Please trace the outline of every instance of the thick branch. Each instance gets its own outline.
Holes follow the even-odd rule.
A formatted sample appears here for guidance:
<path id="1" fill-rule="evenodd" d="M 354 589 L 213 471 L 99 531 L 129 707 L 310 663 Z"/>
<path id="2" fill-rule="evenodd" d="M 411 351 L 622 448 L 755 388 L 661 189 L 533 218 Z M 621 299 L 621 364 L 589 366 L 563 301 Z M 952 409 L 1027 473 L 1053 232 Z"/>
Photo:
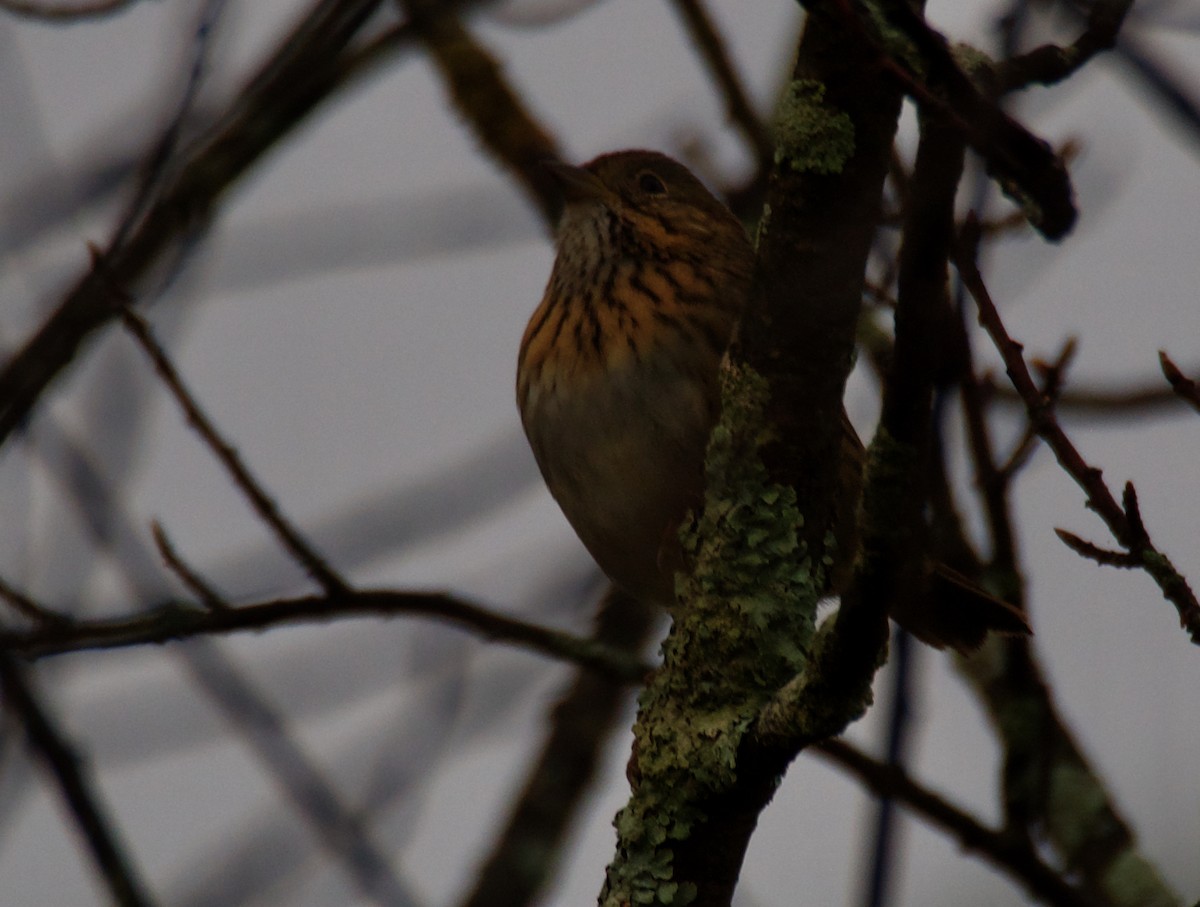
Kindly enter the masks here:
<path id="1" fill-rule="evenodd" d="M 757 816 L 774 793 L 778 777 L 806 740 L 831 734 L 861 713 L 887 632 L 884 606 L 852 631 L 813 638 L 815 605 L 825 586 L 830 531 L 844 505 L 842 393 L 852 356 L 866 263 L 881 208 L 881 196 L 902 97 L 873 50 L 856 39 L 832 4 L 811 3 L 793 75 L 779 119 L 779 139 L 760 239 L 754 296 L 722 372 L 722 416 L 709 444 L 705 506 L 685 538 L 695 565 L 679 591 L 682 605 L 664 647 L 664 664 L 641 698 L 630 802 L 618 817 L 618 849 L 600 899 L 608 907 L 634 902 L 728 907 Z M 769 740 L 753 732 L 759 711 L 799 674 L 828 693 L 797 733 Z"/>

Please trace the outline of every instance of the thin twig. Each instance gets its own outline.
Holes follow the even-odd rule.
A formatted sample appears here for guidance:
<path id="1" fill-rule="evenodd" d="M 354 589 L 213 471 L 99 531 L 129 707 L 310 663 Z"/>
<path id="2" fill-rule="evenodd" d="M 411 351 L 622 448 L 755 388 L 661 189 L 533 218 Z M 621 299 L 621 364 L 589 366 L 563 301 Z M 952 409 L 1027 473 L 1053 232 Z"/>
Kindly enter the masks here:
<path id="1" fill-rule="evenodd" d="M 245 496 L 258 516 L 273 532 L 282 545 L 318 585 L 331 595 L 345 594 L 349 589 L 348 585 L 279 510 L 278 506 L 249 471 L 234 448 L 221 437 L 216 427 L 184 384 L 177 370 L 143 318 L 125 305 L 120 311 L 124 325 L 150 358 L 156 371 L 178 403 L 189 425 L 193 427 L 229 474 L 235 484 Z"/>
<path id="2" fill-rule="evenodd" d="M 1004 92 L 1021 89 L 1033 84 L 1052 85 L 1067 79 L 1098 54 L 1114 47 L 1124 19 L 1132 5 L 1132 0 L 1095 0 L 1089 4 L 1090 8 L 1085 28 L 1075 42 L 1065 47 L 1049 44 L 1040 46 L 1028 52 L 1004 61 L 996 67 L 996 76 L 999 87 Z"/>
<path id="3" fill-rule="evenodd" d="M 130 616 L 76 621 L 66 626 L 44 626 L 23 630 L 0 630 L 0 651 L 11 651 L 33 659 L 74 652 L 164 643 L 198 636 L 262 630 L 281 625 L 312 624 L 367 617 L 424 617 L 456 626 L 489 640 L 513 644 L 546 655 L 590 667 L 627 682 L 639 682 L 651 668 L 632 656 L 578 636 L 506 616 L 445 593 L 380 590 L 345 591 L 326 595 L 272 600 L 218 610 L 201 608 L 190 602 L 170 602 Z"/>
<path id="4" fill-rule="evenodd" d="M 186 121 L 193 109 L 202 83 L 207 71 L 211 46 L 211 39 L 224 9 L 226 0 L 207 0 L 201 12 L 194 32 L 192 58 L 182 93 L 173 115 L 141 167 L 138 183 L 132 198 L 114 232 L 109 249 L 119 249 L 147 210 L 159 189 L 176 150 Z"/>
<path id="5" fill-rule="evenodd" d="M 59 6 L 31 0 L 0 0 L 0 10 L 40 21 L 59 23 L 90 18 L 97 18 L 117 13 L 140 0 L 91 0 L 91 2 L 76 3 L 66 6 Z"/>
<path id="6" fill-rule="evenodd" d="M 347 48 L 383 0 L 317 0 L 305 20 L 281 39 L 270 59 L 229 102 L 210 129 L 191 146 L 124 244 L 105 247 L 103 275 L 93 265 L 82 273 L 38 331 L 0 368 L 0 444 L 27 419 L 46 388 L 77 357 L 86 339 L 117 316 L 110 302 L 114 287 L 134 287 L 178 239 L 212 216 L 226 190 L 271 148 L 288 134 L 327 97 L 362 76 L 371 66 L 349 66 Z M 366 62 L 375 63 L 379 57 L 373 54 Z"/>
<path id="7" fill-rule="evenodd" d="M 1123 386 L 1118 382 L 1112 387 L 1086 386 L 1076 385 L 1061 392 L 1056 408 L 1061 413 L 1069 413 L 1075 417 L 1107 418 L 1129 414 L 1150 414 L 1161 410 L 1168 414 L 1176 411 L 1178 397 L 1170 387 L 1163 387 L 1160 380 L 1156 383 L 1131 380 Z M 999 403 L 1024 405 L 1023 399 L 1008 383 L 994 384 L 986 375 L 981 378 L 981 387 Z"/>
<path id="8" fill-rule="evenodd" d="M 37 624 L 52 625 L 64 625 L 72 623 L 72 619 L 66 615 L 46 608 L 15 587 L 2 577 L 0 577 L 0 598 L 23 616 Z"/>
<path id="9" fill-rule="evenodd" d="M 741 132 L 754 153 L 760 172 L 767 172 L 773 157 L 774 145 L 769 131 L 757 113 L 746 89 L 734 66 L 731 55 L 724 39 L 701 0 L 672 0 L 671 4 L 682 19 L 692 39 L 724 98 L 727 114 Z"/>
<path id="10" fill-rule="evenodd" d="M 813 749 L 819 754 L 852 774 L 878 795 L 893 798 L 955 838 L 964 849 L 974 852 L 1024 886 L 1033 895 L 1044 902 L 1059 907 L 1088 907 L 1089 901 L 1066 882 L 1057 871 L 1043 862 L 1025 837 L 989 828 L 972 816 L 912 779 L 901 767 L 878 762 L 839 738 L 814 744 Z"/>
<path id="11" fill-rule="evenodd" d="M 1062 161 L 1047 144 L 1006 113 L 993 98 L 985 95 L 959 66 L 944 35 L 932 28 L 916 10 L 903 2 L 887 5 L 888 24 L 904 36 L 921 59 L 921 72 L 889 48 L 896 42 L 887 43 L 878 33 L 876 26 L 848 0 L 837 0 L 841 13 L 878 52 L 885 67 L 921 108 L 934 113 L 962 132 L 967 142 L 982 157 L 1003 191 L 1024 209 L 1030 222 L 1049 239 L 1059 239 L 1072 229 L 1077 216 L 1070 178 Z"/>
<path id="12" fill-rule="evenodd" d="M 561 158 L 556 139 L 536 118 L 521 95 L 508 81 L 495 57 L 466 28 L 457 15 L 455 5 L 433 0 L 396 0 L 396 4 L 408 17 L 408 23 L 417 32 L 441 75 L 455 107 L 462 115 L 487 153 L 512 173 L 548 223 L 555 223 L 561 207 L 561 191 L 544 163 Z"/>
<path id="13" fill-rule="evenodd" d="M 1055 532 L 1066 545 L 1082 557 L 1092 560 L 1102 565 L 1125 569 L 1135 569 L 1140 567 L 1140 560 L 1128 552 L 1105 549 L 1083 539 L 1077 535 L 1061 528 L 1055 528 Z"/>
<path id="14" fill-rule="evenodd" d="M 121 907 L 151 907 L 153 901 L 122 846 L 116 829 L 104 811 L 82 761 L 59 730 L 31 687 L 17 658 L 10 651 L 0 651 L 0 687 L 3 691 L 2 703 L 24 727 L 32 748 L 41 758 L 53 777 L 115 903 Z"/>
<path id="15" fill-rule="evenodd" d="M 1051 406 L 1055 406 L 1061 394 L 1065 372 L 1073 359 L 1078 347 L 1076 338 L 1070 337 L 1065 343 L 1053 362 L 1046 364 L 1035 361 L 1035 365 L 1042 374 L 1042 394 Z M 1034 449 L 1037 433 L 1032 423 L 1027 422 L 1024 432 L 1004 463 L 998 470 L 1000 475 L 1007 481 L 1026 464 Z"/>
<path id="16" fill-rule="evenodd" d="M 1164 351 L 1159 351 L 1160 365 L 1164 375 L 1168 381 L 1174 394 L 1200 413 L 1200 383 L 1186 377 L 1182 371 L 1176 366 Z"/>
<path id="17" fill-rule="evenodd" d="M 471 892 L 461 901 L 462 907 L 525 907 L 535 902 L 553 878 L 570 827 L 585 799 L 606 745 L 620 725 L 621 714 L 630 694 L 628 685 L 583 669 L 577 674 L 564 696 L 554 705 L 549 717 L 550 729 L 540 752 L 526 770 L 526 784 L 517 798 L 505 827 L 497 833 L 491 852 L 481 868 Z M 606 595 L 596 620 L 594 640 L 634 656 L 643 647 L 659 620 L 654 611 L 614 587 Z"/>
<path id="18" fill-rule="evenodd" d="M 976 260 L 980 235 L 977 222 L 969 217 L 956 251 L 956 264 L 964 285 L 976 301 L 980 321 L 1002 357 L 1011 382 L 1024 401 L 1031 424 L 1055 454 L 1059 463 L 1084 491 L 1088 506 L 1100 516 L 1121 546 L 1140 560 L 1142 568 L 1154 579 L 1167 599 L 1175 605 L 1181 621 L 1194 643 L 1200 645 L 1200 603 L 1184 578 L 1165 555 L 1154 546 L 1150 538 L 1110 492 L 1099 469 L 1087 463 L 1059 425 L 1045 396 L 1037 386 L 1023 355 L 1023 348 L 1008 333 L 982 279 Z"/>
<path id="19" fill-rule="evenodd" d="M 154 520 L 151 525 L 152 535 L 158 550 L 165 564 L 196 597 L 206 606 L 211 609 L 228 609 L 230 605 L 202 576 L 182 559 L 161 524 Z"/>

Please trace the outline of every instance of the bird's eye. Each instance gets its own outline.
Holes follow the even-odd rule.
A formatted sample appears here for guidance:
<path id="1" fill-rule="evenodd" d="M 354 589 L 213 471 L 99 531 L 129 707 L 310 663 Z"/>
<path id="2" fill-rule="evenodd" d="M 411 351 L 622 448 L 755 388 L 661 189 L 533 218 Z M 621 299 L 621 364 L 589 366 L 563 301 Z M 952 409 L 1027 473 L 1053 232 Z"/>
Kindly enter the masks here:
<path id="1" fill-rule="evenodd" d="M 644 192 L 650 195 L 665 195 L 667 191 L 664 183 L 662 179 L 654 173 L 650 171 L 642 171 L 637 178 L 639 188 Z"/>

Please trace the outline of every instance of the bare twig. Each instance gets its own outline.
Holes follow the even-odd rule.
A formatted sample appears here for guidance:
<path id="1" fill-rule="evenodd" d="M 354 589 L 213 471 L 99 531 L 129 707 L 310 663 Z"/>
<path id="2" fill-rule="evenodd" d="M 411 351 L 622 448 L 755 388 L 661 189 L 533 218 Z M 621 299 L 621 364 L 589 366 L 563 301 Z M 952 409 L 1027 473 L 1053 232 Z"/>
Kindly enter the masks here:
<path id="1" fill-rule="evenodd" d="M 31 687 L 17 658 L 10 651 L 0 651 L 0 687 L 3 691 L 2 703 L 24 727 L 32 749 L 38 754 L 53 777 L 115 903 L 121 907 L 150 907 L 153 901 L 124 850 L 111 820 L 107 817 L 81 760 L 56 726 Z"/>
<path id="2" fill-rule="evenodd" d="M 1172 361 L 1164 351 L 1159 351 L 1160 364 L 1163 373 L 1169 383 L 1174 394 L 1200 413 L 1200 383 L 1186 377 L 1183 373 Z"/>
<path id="3" fill-rule="evenodd" d="M 1072 337 L 1067 340 L 1053 362 L 1046 364 L 1036 361 L 1034 364 L 1042 374 L 1042 393 L 1050 406 L 1055 406 L 1061 393 L 1065 372 L 1074 357 L 1078 347 L 1077 340 Z M 1027 462 L 1033 451 L 1037 437 L 1037 433 L 1032 423 L 1027 423 L 1021 439 L 1016 444 L 1003 465 L 999 469 L 999 474 L 1008 480 Z"/>
<path id="4" fill-rule="evenodd" d="M 1135 569 L 1140 567 L 1140 560 L 1135 556 L 1127 552 L 1101 548 L 1064 529 L 1056 528 L 1055 532 L 1066 545 L 1082 557 L 1092 560 L 1102 565 L 1126 569 Z"/>
<path id="5" fill-rule="evenodd" d="M 72 619 L 66 615 L 46 608 L 15 587 L 6 580 L 0 576 L 0 598 L 24 617 L 38 624 L 62 625 L 71 623 Z"/>
<path id="6" fill-rule="evenodd" d="M 1066 882 L 1058 872 L 1043 861 L 1026 837 L 988 828 L 976 818 L 912 779 L 902 767 L 879 762 L 842 740 L 834 739 L 814 744 L 814 751 L 856 777 L 879 796 L 893 798 L 946 833 L 952 835 L 964 849 L 974 852 L 1019 883 L 1042 902 L 1060 907 L 1086 907 L 1090 902 Z"/>
<path id="7" fill-rule="evenodd" d="M 521 96 L 508 82 L 497 60 L 462 24 L 452 5 L 432 0 L 396 0 L 398 6 L 407 14 L 409 23 L 421 39 L 442 76 L 453 103 L 469 125 L 486 151 L 514 175 L 527 195 L 531 197 L 548 223 L 555 223 L 561 206 L 561 192 L 551 174 L 543 165 L 560 157 L 556 139 L 536 119 Z"/>
<path id="8" fill-rule="evenodd" d="M 1132 5 L 1132 0 L 1094 0 L 1090 5 L 1086 26 L 1075 42 L 1065 47 L 1047 44 L 1005 61 L 996 68 L 997 83 L 1002 91 L 1007 92 L 1024 88 L 1032 84 L 1052 85 L 1064 80 L 1072 75 L 1099 53 L 1111 49 L 1115 44 L 1124 19 Z"/>
<path id="9" fill-rule="evenodd" d="M 124 244 L 104 248 L 104 274 L 92 267 L 83 272 L 52 314 L 0 371 L 0 444 L 29 416 L 45 388 L 74 359 L 88 336 L 111 322 L 116 313 L 110 302 L 114 287 L 127 289 L 135 286 L 178 238 L 209 218 L 228 188 L 326 98 L 367 70 L 367 66 L 349 66 L 346 49 L 383 0 L 315 0 L 307 17 L 282 40 L 269 61 L 232 100 L 207 133 L 191 145 Z"/>
<path id="10" fill-rule="evenodd" d="M 611 739 L 629 692 L 627 685 L 585 669 L 577 674 L 563 698 L 555 704 L 549 716 L 550 730 L 539 755 L 528 767 L 525 784 L 513 808 L 506 826 L 498 833 L 494 847 L 479 872 L 471 893 L 462 902 L 463 907 L 525 907 L 535 902 L 550 881 L 570 825 L 586 795 L 606 743 Z M 613 587 L 606 596 L 596 620 L 594 640 L 635 657 L 658 622 L 656 612 Z"/>
<path id="11" fill-rule="evenodd" d="M 889 52 L 887 44 L 849 0 L 837 0 L 843 16 L 859 30 L 861 36 L 872 43 L 895 78 L 921 107 L 937 114 L 961 132 L 973 150 L 981 156 L 1005 193 L 1021 205 L 1031 223 L 1049 239 L 1059 239 L 1071 230 L 1077 216 L 1070 179 L 1063 162 L 1046 143 L 1013 119 L 991 98 L 980 91 L 955 60 L 946 38 L 926 23 L 922 16 L 906 3 L 887 4 L 888 23 L 907 39 L 921 60 L 921 73 L 898 55 Z"/>
<path id="12" fill-rule="evenodd" d="M 230 606 L 220 595 L 200 574 L 183 561 L 160 523 L 154 521 L 151 525 L 152 534 L 157 548 L 165 564 L 198 599 L 203 604 L 212 609 L 224 609 Z"/>
<path id="13" fill-rule="evenodd" d="M 80 620 L 65 626 L 44 626 L 23 630 L 0 630 L 0 651 L 10 651 L 32 659 L 80 651 L 157 644 L 199 636 L 263 630 L 274 626 L 319 623 L 366 617 L 424 617 L 457 626 L 484 638 L 517 645 L 549 656 L 591 667 L 626 682 L 638 682 L 650 668 L 631 655 L 577 636 L 499 614 L 446 593 L 379 590 L 351 590 L 328 595 L 281 599 L 215 610 L 183 602 L 169 602 L 151 610 L 120 618 Z"/>
<path id="14" fill-rule="evenodd" d="M 1072 416 L 1102 418 L 1126 414 L 1148 414 L 1159 411 L 1170 412 L 1176 410 L 1178 398 L 1171 388 L 1162 386 L 1161 381 L 1151 383 L 1131 379 L 1127 382 L 1117 382 L 1111 387 L 1076 385 L 1061 391 L 1056 408 L 1060 413 L 1069 412 Z M 1008 383 L 994 385 L 985 375 L 981 380 L 981 388 L 1002 404 L 1023 404 L 1023 400 Z"/>
<path id="15" fill-rule="evenodd" d="M 234 448 L 222 438 L 213 423 L 184 384 L 177 370 L 162 347 L 158 343 L 146 321 L 126 306 L 120 310 L 124 325 L 150 358 L 156 371 L 178 403 L 187 421 L 196 431 L 224 467 L 257 514 L 272 531 L 283 546 L 311 577 L 330 595 L 345 594 L 349 588 L 347 584 L 279 510 L 278 506 L 249 471 Z"/>
<path id="16" fill-rule="evenodd" d="M 748 93 L 734 66 L 731 55 L 724 39 L 701 0 L 672 0 L 671 4 L 681 18 L 724 98 L 728 116 L 741 132 L 754 153 L 760 172 L 765 173 L 771 162 L 774 151 L 774 145 L 768 129 L 755 110 Z"/>
<path id="17" fill-rule="evenodd" d="M 1063 468 L 1086 493 L 1088 507 L 1100 516 L 1121 546 L 1139 559 L 1141 566 L 1158 584 L 1164 596 L 1175 605 L 1181 621 L 1195 644 L 1200 645 L 1200 603 L 1184 578 L 1165 555 L 1155 547 L 1137 517 L 1116 501 L 1105 483 L 1100 470 L 1087 463 L 1059 425 L 1045 396 L 1038 388 L 1025 361 L 1021 345 L 1010 337 L 984 284 L 976 262 L 979 238 L 978 224 L 972 217 L 965 226 L 956 253 L 957 268 L 964 284 L 976 302 L 980 321 L 1004 360 L 1009 378 L 1025 403 L 1031 424 L 1052 450 Z M 1132 487 L 1128 486 L 1126 501 L 1133 501 Z"/>
<path id="18" fill-rule="evenodd" d="M 153 148 L 141 166 L 138 183 L 132 198 L 114 232 L 109 245 L 118 250 L 125 242 L 138 221 L 145 213 L 162 183 L 169 162 L 173 159 L 186 122 L 193 109 L 202 83 L 207 71 L 213 34 L 225 7 L 225 0 L 207 0 L 201 12 L 194 32 L 192 57 L 182 93 L 173 115 Z"/>
<path id="19" fill-rule="evenodd" d="M 0 10 L 33 19 L 49 22 L 60 23 L 91 18 L 97 18 L 117 13 L 140 0 L 91 0 L 91 2 L 78 2 L 67 5 L 59 5 L 31 0 L 0 0 Z"/>

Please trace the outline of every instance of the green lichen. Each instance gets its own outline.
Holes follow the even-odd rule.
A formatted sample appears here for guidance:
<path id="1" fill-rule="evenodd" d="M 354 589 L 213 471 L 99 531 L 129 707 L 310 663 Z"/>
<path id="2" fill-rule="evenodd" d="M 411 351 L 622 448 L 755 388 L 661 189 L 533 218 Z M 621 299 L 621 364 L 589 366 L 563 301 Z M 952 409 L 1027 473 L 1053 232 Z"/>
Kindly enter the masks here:
<path id="1" fill-rule="evenodd" d="M 884 51 L 889 57 L 900 62 L 913 73 L 924 76 L 926 71 L 926 65 L 924 60 L 913 41 L 900 29 L 896 27 L 889 21 L 886 9 L 878 3 L 868 1 L 863 7 L 875 31 L 874 37 L 881 44 Z"/>
<path id="2" fill-rule="evenodd" d="M 1110 815 L 1106 793 L 1086 767 L 1074 761 L 1063 761 L 1052 768 L 1047 792 L 1046 817 L 1049 834 L 1064 854 L 1069 865 L 1078 859 L 1081 853 L 1094 839 L 1096 832 Z"/>
<path id="3" fill-rule="evenodd" d="M 951 46 L 951 54 L 960 69 L 981 88 L 981 80 L 985 80 L 994 72 L 995 63 L 985 51 L 966 43 L 958 42 Z"/>
<path id="4" fill-rule="evenodd" d="M 1103 889 L 1113 903 L 1125 907 L 1177 907 L 1181 902 L 1179 895 L 1170 888 L 1162 878 L 1155 867 L 1144 859 L 1131 847 L 1122 852 L 1112 860 L 1101 882 Z"/>
<path id="5" fill-rule="evenodd" d="M 814 80 L 794 80 L 789 84 L 780 103 L 775 124 L 776 145 L 775 160 L 777 164 L 784 163 L 794 171 L 827 174 L 840 173 L 855 151 L 855 134 L 853 122 L 847 114 L 826 103 L 824 84 Z"/>
<path id="6" fill-rule="evenodd" d="M 759 452 L 774 436 L 765 412 L 770 390 L 765 379 L 747 367 L 726 363 L 722 370 L 722 417 L 711 435 L 706 460 L 707 488 L 702 508 L 685 526 L 680 536 L 692 569 L 676 578 L 680 604 L 670 633 L 663 645 L 664 663 L 640 697 L 639 719 L 635 727 L 638 781 L 632 798 L 616 819 L 619 843 L 618 859 L 610 866 L 604 906 L 624 903 L 686 905 L 697 897 L 694 884 L 672 877 L 673 848 L 688 837 L 705 815 L 705 802 L 736 783 L 737 755 L 744 734 L 773 695 L 804 668 L 813 639 L 816 604 L 825 584 L 825 567 L 812 563 L 798 534 L 803 521 L 793 488 L 772 482 Z"/>

